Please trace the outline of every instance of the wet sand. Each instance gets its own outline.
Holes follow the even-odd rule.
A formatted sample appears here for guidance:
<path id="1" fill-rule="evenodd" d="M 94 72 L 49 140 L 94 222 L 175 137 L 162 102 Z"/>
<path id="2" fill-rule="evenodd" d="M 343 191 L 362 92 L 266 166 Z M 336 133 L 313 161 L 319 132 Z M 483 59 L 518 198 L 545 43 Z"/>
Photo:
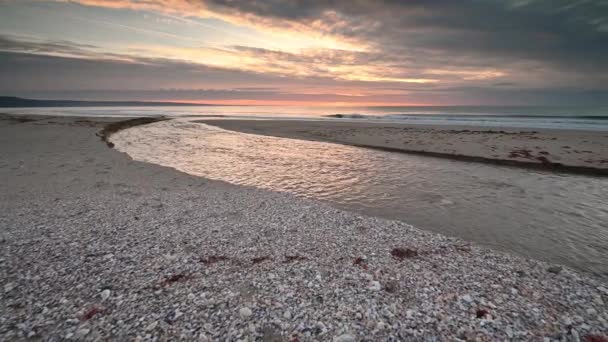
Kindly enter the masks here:
<path id="1" fill-rule="evenodd" d="M 412 125 L 364 122 L 344 120 L 231 120 L 214 119 L 197 121 L 227 129 L 246 133 L 338 143 L 390 151 L 411 153 L 463 160 L 587 174 L 608 175 L 608 132 L 564 130 L 496 128 L 461 126 L 446 126 Z"/>

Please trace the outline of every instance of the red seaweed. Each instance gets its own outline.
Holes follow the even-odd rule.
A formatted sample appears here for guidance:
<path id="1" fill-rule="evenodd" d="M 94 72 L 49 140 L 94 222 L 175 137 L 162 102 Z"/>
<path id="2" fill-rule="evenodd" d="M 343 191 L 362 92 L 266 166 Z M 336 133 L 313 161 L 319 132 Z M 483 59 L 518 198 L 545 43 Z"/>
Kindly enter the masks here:
<path id="1" fill-rule="evenodd" d="M 536 157 L 537 160 L 544 164 L 551 164 L 552 162 L 547 158 L 543 156 L 538 156 L 540 157 Z"/>
<path id="2" fill-rule="evenodd" d="M 484 318 L 488 313 L 488 311 L 484 309 L 478 309 L 476 312 L 476 317 L 479 318 Z"/>
<path id="3" fill-rule="evenodd" d="M 92 306 L 92 307 L 83 314 L 80 318 L 81 321 L 86 321 L 92 318 L 96 315 L 100 313 L 103 313 L 104 309 L 105 308 L 95 305 Z"/>
<path id="4" fill-rule="evenodd" d="M 397 259 L 402 260 L 406 258 L 412 258 L 418 256 L 418 252 L 416 250 L 408 249 L 410 248 L 405 249 L 401 248 L 394 248 L 391 252 L 392 256 Z"/>
<path id="5" fill-rule="evenodd" d="M 608 338 L 604 336 L 596 335 L 587 335 L 585 339 L 583 340 L 586 342 L 608 342 Z"/>
<path id="6" fill-rule="evenodd" d="M 307 258 L 302 256 L 296 255 L 287 255 L 286 257 L 285 255 L 285 259 L 284 263 L 290 263 L 296 261 L 303 261 L 307 260 Z"/>
<path id="7" fill-rule="evenodd" d="M 229 258 L 224 256 L 210 256 L 206 258 L 202 257 L 200 259 L 201 262 L 208 266 L 209 266 L 216 263 L 221 261 L 225 261 L 229 260 Z"/>
<path id="8" fill-rule="evenodd" d="M 175 274 L 171 276 L 165 278 L 161 284 L 164 287 L 168 286 L 176 282 L 182 281 L 183 280 L 187 280 L 191 278 L 191 276 L 181 273 L 177 274 Z"/>
<path id="9" fill-rule="evenodd" d="M 354 265 L 357 265 L 361 267 L 362 269 L 367 270 L 368 268 L 368 267 L 365 260 L 361 257 L 357 257 L 354 261 Z"/>
<path id="10" fill-rule="evenodd" d="M 519 158 L 532 159 L 533 157 L 531 153 L 532 151 L 525 149 L 515 149 L 510 152 L 509 155 L 510 158 Z"/>
<path id="11" fill-rule="evenodd" d="M 254 264 L 258 264 L 268 260 L 271 260 L 271 257 L 269 256 L 260 256 L 262 257 L 258 257 L 252 258 L 252 263 Z"/>

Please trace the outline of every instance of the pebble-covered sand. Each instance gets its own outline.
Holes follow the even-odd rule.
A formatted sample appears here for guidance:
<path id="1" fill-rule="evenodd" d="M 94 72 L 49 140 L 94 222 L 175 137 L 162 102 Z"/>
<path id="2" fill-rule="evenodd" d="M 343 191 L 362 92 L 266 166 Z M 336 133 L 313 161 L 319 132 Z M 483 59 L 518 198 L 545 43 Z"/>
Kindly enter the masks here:
<path id="1" fill-rule="evenodd" d="M 136 162 L 102 143 L 95 134 L 104 124 L 88 120 L 44 118 L 29 122 L 3 119 L 0 124 L 0 340 L 85 340 L 308 341 L 605 341 L 608 330 L 608 284 L 564 268 L 496 252 L 411 227 L 405 223 L 361 216 L 288 195 L 241 187 L 190 176 L 164 167 Z"/>

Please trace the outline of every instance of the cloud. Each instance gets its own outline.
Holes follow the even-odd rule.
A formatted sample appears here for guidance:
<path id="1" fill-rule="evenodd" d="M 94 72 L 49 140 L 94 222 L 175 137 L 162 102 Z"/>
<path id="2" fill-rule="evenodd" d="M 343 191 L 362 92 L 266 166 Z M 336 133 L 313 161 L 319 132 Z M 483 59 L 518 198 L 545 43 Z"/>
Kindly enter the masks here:
<path id="1" fill-rule="evenodd" d="M 98 47 L 86 44 L 82 44 L 66 41 L 47 41 L 18 37 L 4 36 L 0 35 L 0 51 L 22 52 L 36 54 L 49 54 L 70 56 L 91 57 L 99 57 L 102 55 L 90 51 Z"/>
<path id="2" fill-rule="evenodd" d="M 569 67 L 584 72 L 594 71 L 607 72 L 608 68 L 605 58 L 608 54 L 608 3 L 604 1 L 590 1 L 542 0 L 518 1 L 435 0 L 431 1 L 413 0 L 402 1 L 392 0 L 379 1 L 349 0 L 324 1 L 278 0 L 257 1 L 243 0 L 174 0 L 170 1 L 150 0 L 145 1 L 125 0 L 81 0 L 76 2 L 89 5 L 161 11 L 190 16 L 217 17 L 237 24 L 290 33 L 301 33 L 335 38 L 336 42 L 342 42 L 394 56 L 405 56 L 411 58 L 423 58 L 428 55 L 447 61 L 451 58 L 477 63 L 508 64 L 529 61 L 550 65 L 555 68 Z"/>
<path id="3" fill-rule="evenodd" d="M 215 18 L 241 26 L 230 30 L 263 39 L 282 35 L 293 39 L 293 45 L 272 47 L 244 37 L 241 45 L 197 46 L 185 35 L 177 46 L 148 46 L 141 44 L 122 50 L 64 41 L 49 41 L 32 37 L 0 36 L 1 79 L 0 89 L 50 91 L 57 88 L 91 90 L 81 96 L 101 96 L 98 90 L 120 88 L 133 96 L 173 96 L 188 99 L 244 99 L 267 100 L 271 98 L 297 101 L 315 98 L 325 101 L 354 101 L 400 103 L 412 102 L 421 103 L 463 103 L 485 101 L 489 103 L 527 101 L 542 103 L 587 101 L 597 103 L 608 87 L 608 1 L 524 0 L 400 0 L 369 1 L 361 0 L 271 0 L 261 1 L 239 0 L 63 0 L 82 5 L 158 12 L 205 26 L 218 21 L 205 21 L 200 18 Z M 156 31 L 157 27 L 145 27 L 168 39 L 179 38 L 179 30 L 168 32 Z M 177 88 L 182 90 L 172 92 L 160 89 Z M 205 90 L 188 93 L 188 88 Z M 129 26 L 130 31 L 143 29 Z"/>
<path id="4" fill-rule="evenodd" d="M 208 67 L 169 60 L 148 60 L 129 62 L 103 59 L 97 60 L 19 53 L 0 52 L 0 94 L 7 95 L 52 99 L 121 100 L 158 100 L 191 101 L 214 103 L 255 104 L 325 104 L 348 103 L 353 105 L 424 104 L 490 104 L 606 104 L 608 90 L 562 88 L 544 89 L 501 87 L 447 87 L 436 85 L 410 84 L 406 87 L 387 87 L 385 82 L 370 88 L 367 83 L 347 81 L 333 81 L 315 78 L 299 79 L 282 78 L 270 75 Z"/>

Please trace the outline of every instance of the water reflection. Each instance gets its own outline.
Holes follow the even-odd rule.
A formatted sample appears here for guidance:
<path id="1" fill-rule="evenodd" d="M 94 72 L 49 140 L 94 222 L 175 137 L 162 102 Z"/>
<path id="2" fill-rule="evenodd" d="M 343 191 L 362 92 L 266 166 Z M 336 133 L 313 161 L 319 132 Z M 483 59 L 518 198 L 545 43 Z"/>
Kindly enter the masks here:
<path id="1" fill-rule="evenodd" d="M 279 191 L 286 191 L 307 197 L 325 200 L 339 207 L 384 217 L 403 220 L 418 227 L 452 235 L 537 258 L 564 264 L 597 274 L 608 275 L 608 265 L 605 261 L 608 243 L 608 194 L 608 181 L 602 178 L 537 172 L 520 169 L 385 152 L 325 143 L 243 134 L 185 121 L 168 121 L 122 131 L 112 138 L 118 149 L 127 152 L 135 159 L 173 167 L 188 173 L 239 184 Z"/>

